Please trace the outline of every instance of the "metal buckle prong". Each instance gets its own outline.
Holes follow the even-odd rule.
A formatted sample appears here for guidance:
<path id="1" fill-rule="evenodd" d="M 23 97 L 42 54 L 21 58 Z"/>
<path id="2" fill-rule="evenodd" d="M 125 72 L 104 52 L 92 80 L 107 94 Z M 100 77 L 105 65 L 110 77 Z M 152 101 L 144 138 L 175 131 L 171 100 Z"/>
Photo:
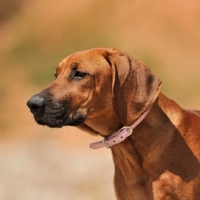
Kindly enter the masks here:
<path id="1" fill-rule="evenodd" d="M 105 136 L 103 142 L 106 148 L 109 148 L 113 146 L 110 144 L 108 143 L 110 142 L 108 142 L 106 137 Z"/>

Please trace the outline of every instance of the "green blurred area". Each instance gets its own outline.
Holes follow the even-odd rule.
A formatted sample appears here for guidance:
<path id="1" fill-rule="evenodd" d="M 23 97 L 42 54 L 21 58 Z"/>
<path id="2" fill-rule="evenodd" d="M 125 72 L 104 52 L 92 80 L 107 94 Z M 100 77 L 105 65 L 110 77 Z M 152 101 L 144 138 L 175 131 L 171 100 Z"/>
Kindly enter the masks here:
<path id="1" fill-rule="evenodd" d="M 86 0 L 86 6 L 83 2 L 79 1 L 73 3 L 69 2 L 64 3 L 61 1 L 56 2 L 50 1 L 48 6 L 46 6 L 46 2 L 42 3 L 38 1 L 34 3 L 32 2 L 21 4 L 22 8 L 20 10 L 9 22 L 7 27 L 9 30 L 2 31 L 2 38 L 3 48 L 1 48 L 2 61 L 5 63 L 9 62 L 7 67 L 16 67 L 16 63 L 21 69 L 26 70 L 33 84 L 40 85 L 44 85 L 50 82 L 52 78 L 53 71 L 60 61 L 69 54 L 82 49 L 103 46 L 111 45 L 115 46 L 115 42 L 113 41 L 112 37 L 107 34 L 109 30 L 109 22 L 105 19 L 111 14 L 108 9 L 109 1 L 105 7 L 105 5 L 93 2 L 88 5 Z M 101 18 L 98 17 L 98 11 L 101 16 L 100 10 L 104 12 Z M 80 2 L 82 6 L 77 6 Z M 57 10 L 56 6 L 58 6 L 59 11 Z M 91 12 L 87 12 L 88 9 Z"/>

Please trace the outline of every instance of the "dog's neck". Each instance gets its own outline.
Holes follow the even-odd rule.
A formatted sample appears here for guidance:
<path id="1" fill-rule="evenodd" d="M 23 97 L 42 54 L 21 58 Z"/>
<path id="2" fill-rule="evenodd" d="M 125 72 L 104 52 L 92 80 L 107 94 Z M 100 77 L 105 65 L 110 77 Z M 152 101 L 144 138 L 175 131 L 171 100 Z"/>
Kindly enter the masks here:
<path id="1" fill-rule="evenodd" d="M 111 134 L 110 136 L 104 137 L 104 140 L 96 142 L 90 144 L 90 148 L 95 149 L 101 148 L 104 147 L 110 148 L 111 147 L 114 145 L 118 144 L 122 142 L 128 137 L 132 134 L 133 129 L 139 125 L 144 119 L 149 112 L 151 110 L 149 109 L 141 115 L 131 126 L 125 126 L 123 127 L 119 130 Z"/>
<path id="2" fill-rule="evenodd" d="M 112 111 L 114 110 L 103 110 L 105 111 L 101 113 L 103 114 L 99 116 L 96 116 L 88 118 L 87 119 L 84 125 L 84 127 L 78 127 L 83 129 L 81 130 L 85 130 L 88 131 L 92 133 L 96 133 L 99 134 L 104 137 L 104 136 L 108 136 L 112 133 L 113 133 L 118 130 L 123 126 L 120 122 L 115 112 Z"/>
<path id="3" fill-rule="evenodd" d="M 190 122 L 187 117 L 188 113 L 179 107 L 175 102 L 160 94 L 158 98 L 151 108 L 149 113 L 139 125 L 134 129 L 132 134 L 122 142 L 111 147 L 115 170 L 115 188 L 117 199 L 124 199 L 129 200 L 138 199 L 145 200 L 162 199 L 162 190 L 168 192 L 169 186 L 166 180 L 171 177 L 175 182 L 180 180 L 188 183 L 195 179 L 199 171 L 199 162 L 196 157 L 190 149 L 194 147 L 186 143 L 186 139 L 191 141 L 190 135 L 186 133 L 190 130 Z M 194 119 L 199 121 L 199 116 L 191 114 Z M 116 122 L 117 126 L 122 127 L 119 121 Z M 118 130 L 116 126 L 114 132 Z"/>
<path id="4" fill-rule="evenodd" d="M 134 129 L 132 135 L 120 144 L 115 145 L 111 148 L 117 176 L 114 178 L 116 179 L 115 183 L 119 183 L 119 185 L 115 185 L 116 193 L 120 196 L 120 185 L 126 185 L 127 189 L 127 196 L 119 198 L 120 200 L 128 196 L 140 196 L 142 200 L 143 199 L 153 199 L 151 192 L 152 182 L 155 178 L 159 170 L 154 164 L 159 162 L 155 160 L 160 158 L 160 149 L 160 145 L 163 145 L 163 140 L 166 146 L 171 142 L 171 138 L 173 138 L 173 131 L 175 131 L 175 128 L 167 116 L 163 111 L 159 104 L 159 99 L 155 102 L 150 111 L 143 121 Z M 166 127 L 170 127 L 168 126 L 172 127 L 167 130 L 172 130 L 171 132 L 167 132 Z M 159 98 L 165 98 L 162 94 Z"/>

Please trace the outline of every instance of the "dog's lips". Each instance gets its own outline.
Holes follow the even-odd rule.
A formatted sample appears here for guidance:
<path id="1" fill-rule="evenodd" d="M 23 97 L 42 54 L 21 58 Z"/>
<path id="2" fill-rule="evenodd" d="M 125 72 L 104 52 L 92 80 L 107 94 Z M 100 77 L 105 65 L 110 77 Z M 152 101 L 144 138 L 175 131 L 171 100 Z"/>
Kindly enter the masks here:
<path id="1" fill-rule="evenodd" d="M 75 115 L 74 117 L 70 118 L 63 118 L 65 117 L 59 118 L 45 117 L 37 118 L 35 117 L 36 122 L 40 125 L 47 126 L 51 128 L 60 128 L 64 126 L 78 126 L 84 123 L 84 122 L 86 118 L 85 116 L 79 115 Z"/>
<path id="2" fill-rule="evenodd" d="M 84 123 L 85 119 L 87 118 L 83 116 L 79 116 L 75 118 L 72 122 L 68 123 L 68 125 L 73 126 L 78 126 Z"/>

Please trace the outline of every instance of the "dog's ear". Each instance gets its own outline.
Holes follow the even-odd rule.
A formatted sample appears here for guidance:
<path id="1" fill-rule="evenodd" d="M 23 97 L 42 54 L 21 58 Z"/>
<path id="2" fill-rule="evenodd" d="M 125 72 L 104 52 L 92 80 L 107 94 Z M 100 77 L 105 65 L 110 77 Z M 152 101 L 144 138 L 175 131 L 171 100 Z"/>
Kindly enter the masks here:
<path id="1" fill-rule="evenodd" d="M 123 52 L 116 52 L 110 53 L 112 52 L 106 54 L 105 57 L 110 64 L 112 68 L 112 83 L 113 105 L 115 110 L 122 124 L 128 126 L 132 125 L 135 121 L 137 119 L 146 111 L 150 108 L 157 98 L 159 94 L 161 89 L 162 83 L 144 64 L 128 54 Z"/>

